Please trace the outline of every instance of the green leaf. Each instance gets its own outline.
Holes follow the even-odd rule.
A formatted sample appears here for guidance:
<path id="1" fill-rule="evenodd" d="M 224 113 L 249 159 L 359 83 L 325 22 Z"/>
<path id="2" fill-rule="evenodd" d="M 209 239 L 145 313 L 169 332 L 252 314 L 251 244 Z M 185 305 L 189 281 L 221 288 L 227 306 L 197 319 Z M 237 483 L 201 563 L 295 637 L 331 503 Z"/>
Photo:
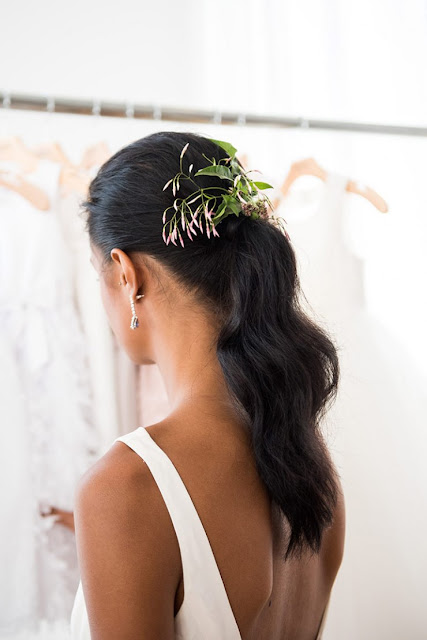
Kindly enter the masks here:
<path id="1" fill-rule="evenodd" d="M 228 214 L 233 213 L 236 215 L 241 211 L 241 205 L 239 201 L 237 201 L 233 195 L 223 195 L 223 199 L 226 204 L 226 211 L 228 211 Z"/>
<path id="2" fill-rule="evenodd" d="M 212 218 L 215 220 L 219 218 L 225 210 L 226 208 L 226 204 L 224 203 L 222 203 L 218 209 L 214 217 Z"/>
<path id="3" fill-rule="evenodd" d="M 232 214 L 238 216 L 241 211 L 241 204 L 237 201 L 236 201 L 235 197 L 230 194 L 222 194 L 223 201 L 218 208 L 213 219 L 213 223 L 217 224 L 224 218 Z"/>
<path id="4" fill-rule="evenodd" d="M 254 181 L 253 184 L 254 184 L 258 187 L 257 188 L 261 190 L 271 188 L 275 188 L 269 184 L 265 182 Z"/>
<path id="5" fill-rule="evenodd" d="M 194 174 L 195 176 L 202 175 L 213 175 L 217 176 L 222 179 L 227 179 L 232 181 L 233 177 L 231 172 L 229 168 L 222 165 L 210 165 L 199 170 Z"/>
<path id="6" fill-rule="evenodd" d="M 244 172 L 244 168 L 239 164 L 236 158 L 233 158 L 230 163 L 230 166 L 231 168 L 236 174 Z"/>
<path id="7" fill-rule="evenodd" d="M 211 138 L 210 140 L 218 145 L 226 151 L 231 158 L 233 158 L 237 152 L 237 150 L 232 144 L 227 142 L 214 139 Z"/>

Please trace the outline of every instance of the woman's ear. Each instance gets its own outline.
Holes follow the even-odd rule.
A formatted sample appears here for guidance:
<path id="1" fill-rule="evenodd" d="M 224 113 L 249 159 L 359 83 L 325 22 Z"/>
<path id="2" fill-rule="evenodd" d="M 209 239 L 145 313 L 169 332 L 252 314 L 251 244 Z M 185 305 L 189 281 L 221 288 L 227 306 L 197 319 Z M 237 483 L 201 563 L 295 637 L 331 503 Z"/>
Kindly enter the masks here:
<path id="1" fill-rule="evenodd" d="M 133 300 L 137 294 L 140 287 L 140 277 L 139 270 L 128 255 L 120 249 L 115 248 L 111 250 L 110 255 L 114 263 L 114 276 L 117 280 L 117 284 L 122 283 L 127 289 L 128 295 L 132 295 Z"/>

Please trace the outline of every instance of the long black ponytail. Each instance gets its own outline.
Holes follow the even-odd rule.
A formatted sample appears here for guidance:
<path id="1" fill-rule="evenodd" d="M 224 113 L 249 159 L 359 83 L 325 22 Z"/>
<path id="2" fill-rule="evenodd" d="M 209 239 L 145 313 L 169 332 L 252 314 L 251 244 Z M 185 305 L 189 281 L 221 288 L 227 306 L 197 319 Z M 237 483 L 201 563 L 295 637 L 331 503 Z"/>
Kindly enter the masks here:
<path id="1" fill-rule="evenodd" d="M 285 559 L 298 555 L 308 548 L 315 553 L 319 552 L 324 530 L 332 523 L 339 490 L 338 477 L 320 429 L 321 419 L 336 396 L 339 377 L 339 362 L 336 347 L 331 337 L 303 311 L 294 249 L 282 231 L 267 220 L 228 216 L 217 225 L 218 237 L 199 234 L 183 248 L 179 243 L 166 245 L 162 238 L 162 213 L 174 200 L 170 190 L 163 191 L 164 184 L 179 171 L 179 156 L 185 144 L 190 143 L 185 155 L 186 163 L 194 165 L 193 173 L 208 164 L 204 155 L 217 161 L 228 156 L 214 141 L 193 133 L 161 131 L 142 138 L 121 149 L 106 162 L 92 181 L 83 208 L 87 213 L 87 229 L 92 243 L 100 249 L 106 262 L 111 262 L 110 251 L 116 246 L 129 254 L 142 252 L 158 260 L 185 286 L 198 293 L 200 300 L 219 320 L 217 354 L 234 406 L 250 431 L 257 468 L 275 507 L 286 517 L 290 530 Z M 224 186 L 224 180 L 214 176 L 199 176 L 194 178 L 201 187 Z M 180 182 L 180 197 L 187 197 L 195 188 Z"/>

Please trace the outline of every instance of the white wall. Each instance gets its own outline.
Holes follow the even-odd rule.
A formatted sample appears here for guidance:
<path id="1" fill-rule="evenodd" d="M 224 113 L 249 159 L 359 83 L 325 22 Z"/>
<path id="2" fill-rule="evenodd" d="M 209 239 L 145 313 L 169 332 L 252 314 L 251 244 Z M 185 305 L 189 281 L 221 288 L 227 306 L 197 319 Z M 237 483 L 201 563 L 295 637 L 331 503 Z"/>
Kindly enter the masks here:
<path id="1" fill-rule="evenodd" d="M 123 0 L 118 4 L 98 0 L 66 2 L 51 0 L 16 0 L 4 5 L 2 13 L 2 36 L 0 40 L 0 87 L 15 91 L 62 94 L 66 96 L 108 98 L 186 106 L 254 111 L 328 118 L 426 124 L 427 76 L 424 63 L 427 58 L 427 9 L 424 0 L 360 0 L 356 3 L 339 0 L 192 0 L 171 1 Z"/>

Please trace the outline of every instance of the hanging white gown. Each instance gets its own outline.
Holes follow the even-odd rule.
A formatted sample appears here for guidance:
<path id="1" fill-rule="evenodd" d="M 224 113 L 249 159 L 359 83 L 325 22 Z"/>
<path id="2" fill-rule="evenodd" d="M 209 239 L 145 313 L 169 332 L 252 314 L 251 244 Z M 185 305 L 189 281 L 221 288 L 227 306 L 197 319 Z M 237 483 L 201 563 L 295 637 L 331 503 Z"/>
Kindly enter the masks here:
<path id="1" fill-rule="evenodd" d="M 59 197 L 57 211 L 64 236 L 71 258 L 71 267 L 74 298 L 88 346 L 88 359 L 90 382 L 93 395 L 93 416 L 99 438 L 101 456 L 107 451 L 116 437 L 133 429 L 138 422 L 137 405 L 137 366 L 132 362 L 119 344 L 109 325 L 108 320 L 102 301 L 96 272 L 90 262 L 91 251 L 88 234 L 85 228 L 86 215 L 80 204 L 86 197 L 77 191 L 61 192 Z M 89 172 L 90 177 L 94 177 L 99 167 L 94 165 Z M 129 313 L 131 319 L 131 309 L 129 305 Z"/>
<path id="2" fill-rule="evenodd" d="M 42 517 L 38 510 L 46 504 L 72 511 L 76 483 L 89 466 L 99 457 L 98 441 L 93 426 L 90 389 L 87 370 L 87 350 L 79 318 L 73 303 L 69 257 L 55 212 L 60 165 L 47 160 L 40 160 L 35 171 L 25 175 L 26 180 L 41 188 L 50 198 L 50 210 L 39 211 L 19 194 L 0 186 L 0 362 L 1 447 L 0 452 L 1 532 L 0 559 L 0 638 L 29 638 L 46 623 L 45 639 L 49 629 L 62 622 L 65 634 L 79 577 L 74 533 L 63 525 L 55 523 L 55 516 Z M 11 163 L 0 162 L 0 167 L 11 169 Z"/>
<path id="3" fill-rule="evenodd" d="M 420 565 L 425 564 L 426 492 L 422 479 L 425 455 L 418 443 L 423 442 L 427 404 L 422 374 L 394 336 L 366 307 L 364 288 L 364 264 L 361 239 L 358 247 L 350 222 L 357 224 L 357 212 L 367 207 L 371 216 L 383 215 L 365 199 L 345 191 L 349 177 L 330 171 L 325 183 L 317 179 L 310 187 L 311 176 L 299 178 L 276 210 L 276 215 L 283 215 L 297 257 L 301 286 L 307 300 L 307 310 L 330 333 L 338 348 L 341 370 L 338 395 L 324 422 L 325 435 L 342 480 L 346 503 L 346 536 L 343 562 L 333 588 L 326 632 L 331 640 L 344 637 L 348 640 L 372 640 L 382 637 L 409 637 L 398 625 L 403 621 L 402 610 L 407 610 L 409 619 L 419 578 L 405 554 L 405 545 L 420 545 Z M 411 468 L 411 478 L 419 476 L 419 484 L 410 484 L 407 468 Z M 413 521 L 415 512 L 420 514 L 418 522 Z"/>

